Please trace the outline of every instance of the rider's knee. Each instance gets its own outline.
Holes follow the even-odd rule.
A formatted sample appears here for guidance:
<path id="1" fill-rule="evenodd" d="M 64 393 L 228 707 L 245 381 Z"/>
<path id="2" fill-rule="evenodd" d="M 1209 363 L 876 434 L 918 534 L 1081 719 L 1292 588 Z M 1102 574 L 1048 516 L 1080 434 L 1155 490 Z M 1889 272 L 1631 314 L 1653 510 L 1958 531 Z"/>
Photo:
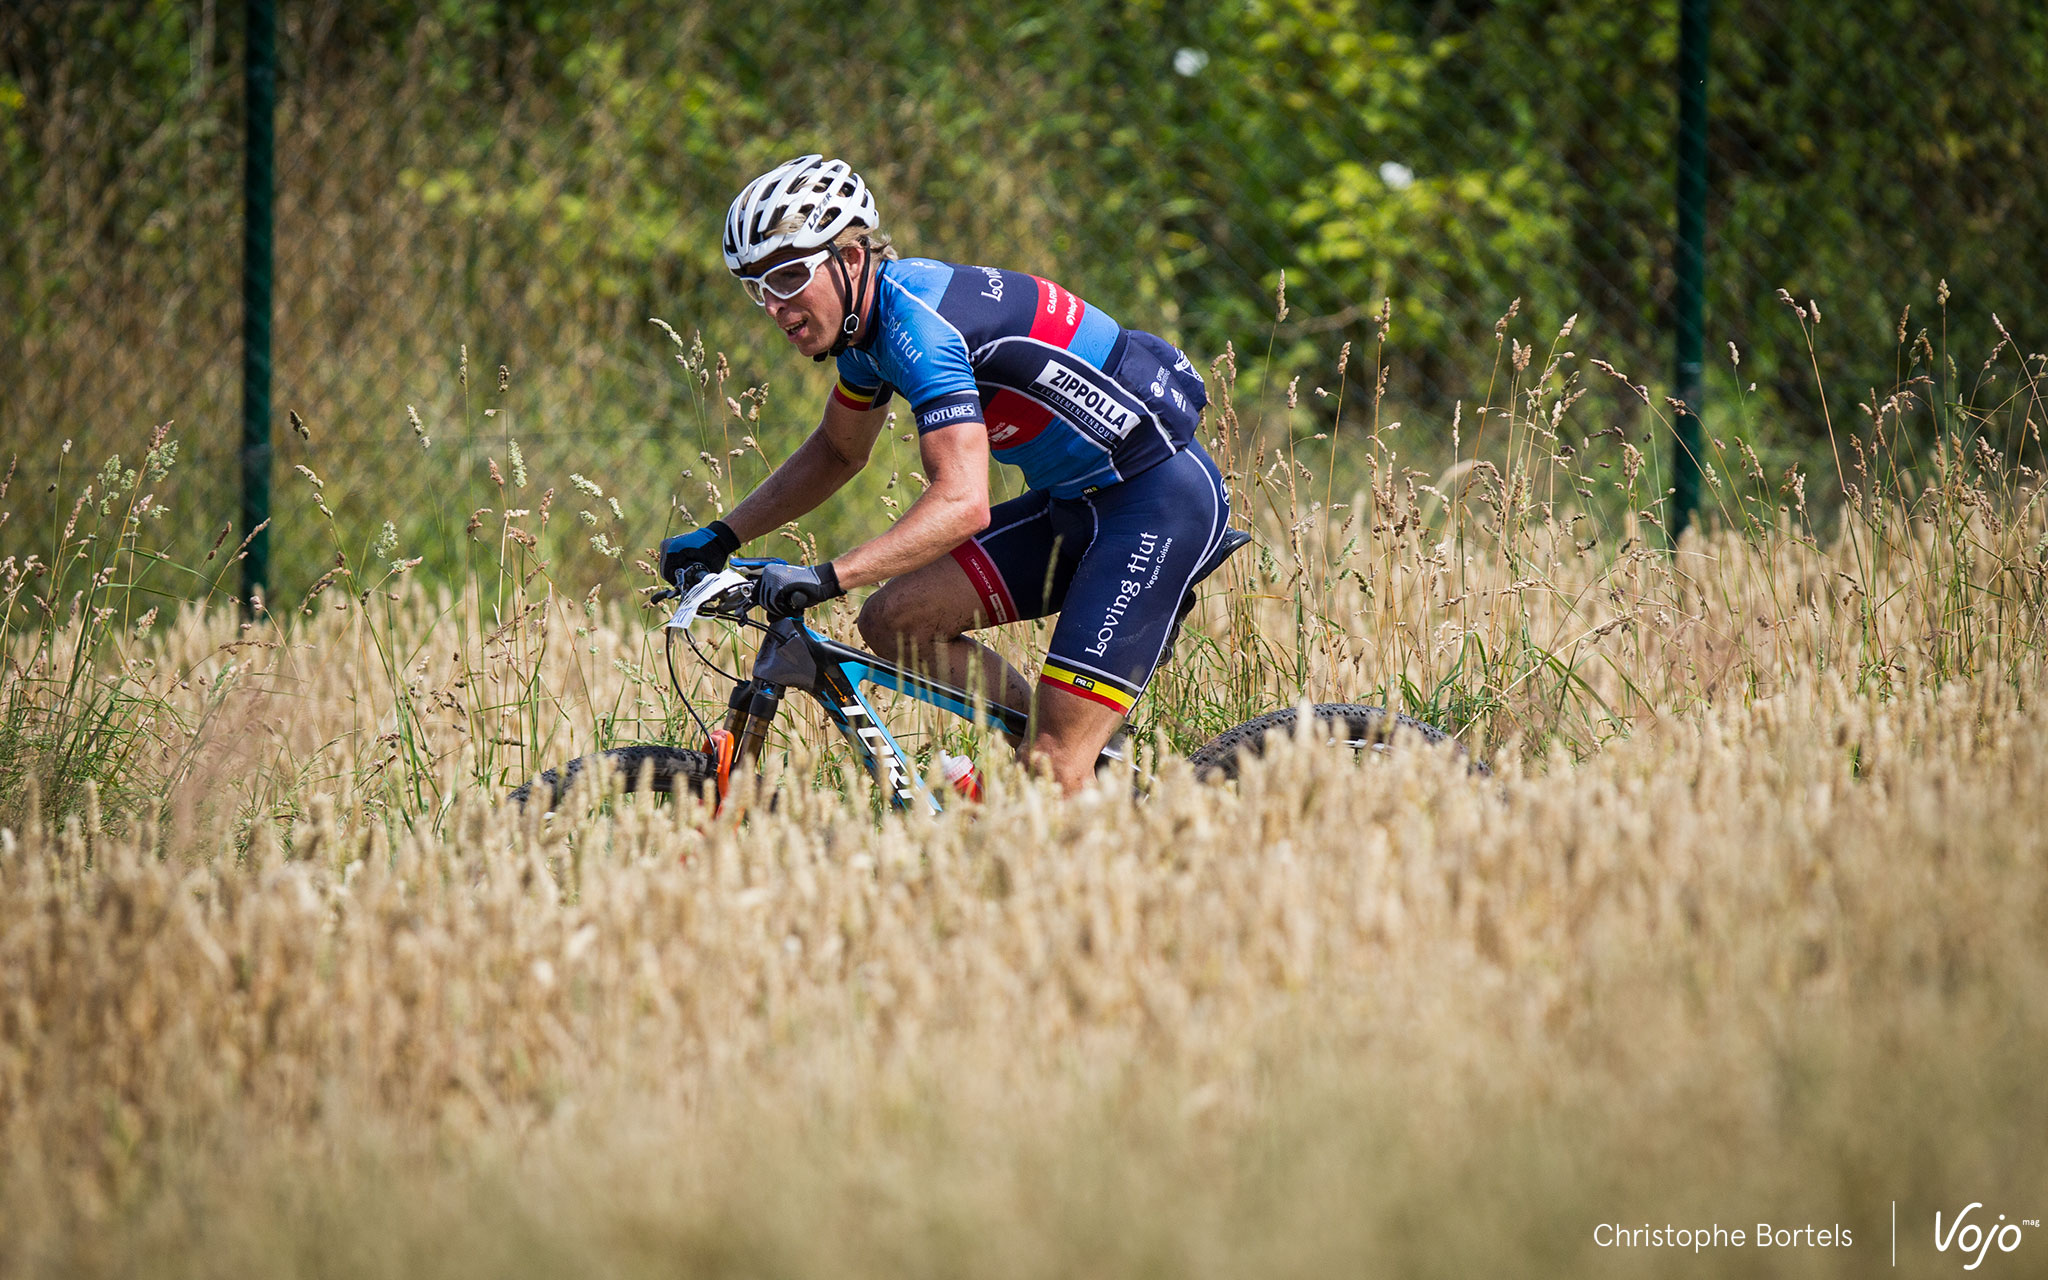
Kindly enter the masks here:
<path id="1" fill-rule="evenodd" d="M 891 610 L 882 591 L 872 594 L 864 601 L 856 618 L 856 627 L 864 642 L 871 648 L 880 650 L 879 638 L 884 634 L 891 632 Z"/>
<path id="2" fill-rule="evenodd" d="M 856 621 L 857 630 L 868 647 L 877 653 L 893 659 L 897 656 L 897 651 L 909 643 L 906 611 L 903 607 L 898 594 L 885 588 L 869 596 L 863 604 Z"/>
<path id="3" fill-rule="evenodd" d="M 1092 706 L 1084 709 L 1048 696 L 1041 705 L 1039 717 L 1033 728 L 1030 751 L 1047 754 L 1061 761 L 1092 762 L 1123 723 L 1122 717 L 1101 714 Z"/>

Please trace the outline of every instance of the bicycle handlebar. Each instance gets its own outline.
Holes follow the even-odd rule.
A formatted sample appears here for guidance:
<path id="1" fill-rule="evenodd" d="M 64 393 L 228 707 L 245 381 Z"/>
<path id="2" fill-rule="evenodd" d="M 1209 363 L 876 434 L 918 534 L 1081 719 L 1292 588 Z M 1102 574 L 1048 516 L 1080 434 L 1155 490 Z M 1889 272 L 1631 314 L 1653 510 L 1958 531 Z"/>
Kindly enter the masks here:
<path id="1" fill-rule="evenodd" d="M 743 622 L 745 610 L 762 605 L 758 595 L 758 585 L 767 564 L 788 563 L 779 559 L 735 559 L 728 560 L 726 569 L 746 580 L 748 588 L 744 602 L 734 598 L 740 594 L 737 585 L 720 595 L 717 600 L 704 602 L 708 606 L 725 602 L 726 608 L 707 607 L 704 611 L 712 616 L 725 616 Z M 647 597 L 649 605 L 657 605 L 680 599 L 694 589 L 714 571 L 701 564 L 690 564 L 682 569 L 673 585 L 657 589 Z"/>

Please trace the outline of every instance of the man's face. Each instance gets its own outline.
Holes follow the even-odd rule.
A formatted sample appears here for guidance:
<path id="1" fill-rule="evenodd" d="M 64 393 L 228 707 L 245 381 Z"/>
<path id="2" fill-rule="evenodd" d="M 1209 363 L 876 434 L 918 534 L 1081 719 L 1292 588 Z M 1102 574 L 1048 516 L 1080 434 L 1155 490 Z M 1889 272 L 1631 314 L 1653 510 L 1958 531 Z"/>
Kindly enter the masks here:
<path id="1" fill-rule="evenodd" d="M 818 264 L 807 285 L 791 297 L 782 298 L 769 291 L 765 298 L 765 310 L 798 350 L 806 356 L 816 356 L 829 350 L 837 339 L 846 313 L 839 292 L 838 269 L 828 257 Z M 765 274 L 784 264 L 809 258 L 819 251 L 790 248 L 780 251 L 762 263 L 754 274 Z M 862 250 L 856 245 L 840 250 L 850 277 L 857 280 L 862 264 Z"/>

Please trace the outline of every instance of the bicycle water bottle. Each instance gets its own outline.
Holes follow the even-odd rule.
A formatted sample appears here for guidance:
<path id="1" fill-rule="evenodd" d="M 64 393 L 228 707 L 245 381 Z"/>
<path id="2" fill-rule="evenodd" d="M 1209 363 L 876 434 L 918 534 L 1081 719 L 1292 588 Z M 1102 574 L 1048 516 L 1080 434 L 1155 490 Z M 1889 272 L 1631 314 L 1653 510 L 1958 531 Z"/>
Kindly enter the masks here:
<path id="1" fill-rule="evenodd" d="M 982 797 L 981 777 L 971 758 L 951 755 L 941 750 L 939 760 L 941 773 L 945 781 L 955 791 L 971 801 L 980 801 Z"/>

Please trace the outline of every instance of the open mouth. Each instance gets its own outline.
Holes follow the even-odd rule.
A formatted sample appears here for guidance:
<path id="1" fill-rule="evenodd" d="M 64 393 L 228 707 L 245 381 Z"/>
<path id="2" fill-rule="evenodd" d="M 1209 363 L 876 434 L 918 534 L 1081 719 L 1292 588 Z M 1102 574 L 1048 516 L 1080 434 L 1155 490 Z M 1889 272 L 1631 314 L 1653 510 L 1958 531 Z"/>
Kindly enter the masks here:
<path id="1" fill-rule="evenodd" d="M 807 329 L 807 320 L 798 320 L 791 324 L 782 326 L 786 336 L 793 340 L 800 340 Z"/>

